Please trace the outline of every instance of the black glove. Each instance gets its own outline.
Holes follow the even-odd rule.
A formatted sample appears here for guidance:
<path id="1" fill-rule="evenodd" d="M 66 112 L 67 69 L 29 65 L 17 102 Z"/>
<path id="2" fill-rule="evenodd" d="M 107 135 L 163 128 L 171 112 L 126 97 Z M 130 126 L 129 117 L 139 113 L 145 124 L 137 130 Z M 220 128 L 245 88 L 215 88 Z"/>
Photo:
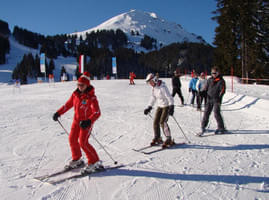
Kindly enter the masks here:
<path id="1" fill-rule="evenodd" d="M 55 114 L 54 112 L 53 119 L 54 121 L 58 121 L 58 119 L 60 116 L 57 111 Z"/>
<path id="2" fill-rule="evenodd" d="M 169 108 L 168 112 L 169 114 L 169 115 L 173 116 L 174 112 L 174 105 L 170 105 Z"/>
<path id="3" fill-rule="evenodd" d="M 191 90 L 193 89 L 189 88 L 189 92 L 193 91 Z"/>
<path id="4" fill-rule="evenodd" d="M 149 112 L 150 114 L 150 112 L 152 109 L 152 107 L 150 106 L 144 110 L 144 114 L 147 115 Z"/>
<path id="5" fill-rule="evenodd" d="M 80 121 L 80 126 L 82 129 L 86 129 L 86 128 L 90 127 L 91 123 L 91 120 L 87 119 L 89 120 L 84 120 Z"/>

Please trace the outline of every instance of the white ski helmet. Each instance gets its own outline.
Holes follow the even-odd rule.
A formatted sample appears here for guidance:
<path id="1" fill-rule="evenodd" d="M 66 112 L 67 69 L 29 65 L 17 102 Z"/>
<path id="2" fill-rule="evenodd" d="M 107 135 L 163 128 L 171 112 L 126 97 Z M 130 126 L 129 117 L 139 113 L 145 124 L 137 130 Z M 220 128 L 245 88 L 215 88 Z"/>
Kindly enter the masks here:
<path id="1" fill-rule="evenodd" d="M 146 78 L 146 80 L 147 84 L 150 80 L 154 80 L 155 83 L 155 77 L 153 73 L 149 73 Z"/>

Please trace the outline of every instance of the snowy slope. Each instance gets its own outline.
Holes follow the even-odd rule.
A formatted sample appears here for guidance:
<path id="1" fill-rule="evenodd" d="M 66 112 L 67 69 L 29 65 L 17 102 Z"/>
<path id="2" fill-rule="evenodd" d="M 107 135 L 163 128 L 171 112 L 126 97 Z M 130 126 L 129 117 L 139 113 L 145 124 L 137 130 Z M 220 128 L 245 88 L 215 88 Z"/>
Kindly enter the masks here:
<path id="1" fill-rule="evenodd" d="M 37 50 L 30 48 L 20 44 L 11 36 L 9 39 L 10 45 L 10 52 L 6 57 L 7 61 L 6 64 L 4 64 L 0 65 L 0 85 L 2 81 L 2 83 L 6 83 L 11 80 L 12 80 L 12 72 L 13 70 L 19 62 L 21 62 L 22 59 L 24 54 L 27 54 L 32 53 L 33 57 L 34 56 L 39 53 L 38 52 Z"/>
<path id="2" fill-rule="evenodd" d="M 33 56 L 34 58 L 37 53 L 40 57 L 39 52 L 39 50 L 33 49 L 20 44 L 14 39 L 15 38 L 11 36 L 9 37 L 10 47 L 10 53 L 6 55 L 7 60 L 6 64 L 1 64 L 0 67 L 0 84 L 6 83 L 12 80 L 12 73 L 17 64 L 21 62 L 24 55 L 25 54 L 29 54 L 30 52 Z M 59 56 L 55 61 L 54 59 L 55 67 L 55 77 L 59 77 L 61 68 L 63 66 L 65 66 L 67 72 L 71 74 L 74 74 L 76 69 L 73 66 L 74 64 L 77 65 L 76 58 L 72 57 L 66 57 L 66 58 Z M 36 82 L 36 80 L 29 80 L 29 82 Z M 49 62 L 49 60 L 46 61 Z"/>
<path id="3" fill-rule="evenodd" d="M 34 180 L 33 177 L 46 174 L 60 169 L 71 159 L 67 137 L 60 125 L 52 120 L 52 115 L 69 97 L 76 86 L 75 82 L 56 83 L 55 85 L 41 84 L 23 85 L 20 90 L 9 85 L 0 85 L 0 174 L 0 194 L 2 200 L 15 200 L 20 199 L 37 200 L 64 199 L 135 200 L 148 199 L 161 200 L 234 199 L 244 200 L 249 199 L 269 199 L 269 166 L 268 162 L 269 150 L 269 114 L 268 103 L 269 95 L 260 94 L 263 98 L 244 95 L 244 86 L 236 84 L 236 94 L 230 91 L 229 81 L 227 81 L 228 91 L 225 95 L 222 108 L 226 126 L 233 134 L 199 138 L 193 135 L 200 130 L 201 113 L 188 106 L 176 108 L 174 115 L 191 143 L 184 146 L 166 150 L 155 154 L 147 155 L 132 151 L 132 148 L 138 148 L 149 144 L 153 136 L 152 129 L 152 120 L 143 114 L 143 110 L 146 106 L 150 96 L 150 87 L 142 80 L 135 80 L 136 86 L 129 86 L 129 80 L 103 80 L 91 82 L 95 87 L 102 114 L 94 126 L 93 134 L 119 163 L 125 163 L 126 167 L 116 170 L 70 181 L 54 186 Z M 113 162 L 96 142 L 90 137 L 90 142 L 96 149 L 105 165 L 113 165 Z M 169 122 L 173 136 L 176 142 L 182 142 L 186 140 L 171 117 Z M 73 111 L 71 110 L 60 118 L 64 126 L 69 130 L 72 121 Z M 189 79 L 182 77 L 184 100 L 190 100 L 187 88 Z M 258 94 L 260 86 L 247 87 L 249 91 L 257 90 L 251 94 Z M 213 130 L 217 127 L 212 115 L 209 128 Z M 180 99 L 175 96 L 175 103 L 179 105 Z M 165 79 L 167 84 L 171 89 L 170 80 Z"/>
<path id="4" fill-rule="evenodd" d="M 205 42 L 201 39 L 197 39 L 197 35 L 190 33 L 183 29 L 180 25 L 173 22 L 169 22 L 165 20 L 158 17 L 155 13 L 151 13 L 137 10 L 131 10 L 131 11 L 118 15 L 91 29 L 80 32 L 71 33 L 80 36 L 85 39 L 87 33 L 94 31 L 106 29 L 104 30 L 115 30 L 120 29 L 127 34 L 130 41 L 130 43 L 139 45 L 142 38 L 146 35 L 155 38 L 159 42 L 158 44 L 162 43 L 164 45 L 168 45 L 175 42 L 185 42 L 183 41 L 192 42 Z M 132 30 L 134 33 L 138 33 L 141 35 L 132 35 L 131 32 Z"/>

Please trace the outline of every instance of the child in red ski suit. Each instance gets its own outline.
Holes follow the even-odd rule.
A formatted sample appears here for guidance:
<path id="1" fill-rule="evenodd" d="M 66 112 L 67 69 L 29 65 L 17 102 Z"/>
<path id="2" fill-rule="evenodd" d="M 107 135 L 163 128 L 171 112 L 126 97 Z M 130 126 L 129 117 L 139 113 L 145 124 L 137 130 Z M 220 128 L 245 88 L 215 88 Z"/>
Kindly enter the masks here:
<path id="1" fill-rule="evenodd" d="M 88 140 L 92 130 L 94 122 L 100 117 L 100 110 L 99 105 L 97 99 L 95 95 L 94 87 L 90 84 L 90 80 L 89 73 L 85 72 L 78 80 L 77 85 L 78 88 L 74 91 L 68 101 L 54 114 L 53 118 L 56 122 L 59 117 L 69 110 L 70 108 L 74 107 L 74 116 L 71 129 L 69 136 L 69 142 L 72 154 L 72 160 L 68 165 L 74 168 L 78 166 L 74 165 L 79 165 L 83 164 L 83 161 L 79 159 L 82 157 L 81 149 L 84 151 L 88 160 L 88 166 L 93 165 L 99 161 L 99 158 L 95 150 L 91 144 L 89 144 Z"/>

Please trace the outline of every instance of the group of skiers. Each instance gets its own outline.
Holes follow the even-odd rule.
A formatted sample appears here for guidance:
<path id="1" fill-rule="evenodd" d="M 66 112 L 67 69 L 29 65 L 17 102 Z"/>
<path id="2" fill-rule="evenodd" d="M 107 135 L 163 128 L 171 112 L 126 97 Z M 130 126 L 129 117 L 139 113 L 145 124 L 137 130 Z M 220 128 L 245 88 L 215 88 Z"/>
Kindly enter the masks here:
<path id="1" fill-rule="evenodd" d="M 67 168 L 73 168 L 84 167 L 82 170 L 83 173 L 89 173 L 104 168 L 93 146 L 88 142 L 94 123 L 101 115 L 100 109 L 94 88 L 90 83 L 90 73 L 86 72 L 77 80 L 77 88 L 65 104 L 53 114 L 53 120 L 58 121 L 58 118 L 74 106 L 74 116 L 71 129 L 69 136 L 69 143 L 72 155 L 72 159 L 69 164 L 64 167 Z M 145 115 L 149 115 L 154 105 L 155 105 L 156 109 L 153 121 L 154 138 L 150 144 L 152 146 L 161 144 L 163 148 L 164 148 L 174 145 L 167 119 L 174 114 L 174 97 L 177 93 L 183 106 L 184 104 L 184 98 L 181 91 L 180 72 L 176 70 L 172 79 L 172 85 L 173 89 L 171 95 L 165 83 L 157 76 L 151 73 L 146 76 L 146 83 L 150 85 L 152 89 L 150 100 L 144 112 Z M 212 77 L 207 80 L 202 72 L 199 81 L 196 72 L 189 85 L 189 91 L 192 92 L 193 96 L 191 100 L 191 104 L 194 104 L 194 98 L 197 97 L 197 108 L 200 110 L 202 99 L 205 99 L 205 109 L 203 119 L 201 125 L 201 131 L 198 135 L 200 136 L 204 134 L 208 123 L 210 115 L 213 109 L 218 126 L 217 130 L 214 132 L 217 134 L 221 134 L 225 132 L 225 128 L 221 114 L 220 109 L 222 98 L 225 92 L 225 82 L 221 75 L 219 70 L 217 67 L 213 67 L 211 72 Z M 88 161 L 86 167 L 82 158 L 81 148 L 85 153 Z M 162 140 L 161 135 L 161 128 L 166 138 L 165 142 Z"/>
<path id="2" fill-rule="evenodd" d="M 194 71 L 193 77 L 189 83 L 189 92 L 192 93 L 191 101 L 191 105 L 194 106 L 194 102 L 196 97 L 197 109 L 197 110 L 201 111 L 201 105 L 204 99 L 205 104 L 206 106 L 207 97 L 206 86 L 207 80 L 206 80 L 204 72 L 201 73 L 199 78 L 198 79 L 198 74 L 195 72 Z"/>
<path id="3" fill-rule="evenodd" d="M 221 107 L 222 99 L 225 92 L 226 88 L 225 82 L 222 76 L 221 76 L 219 68 L 215 66 L 211 70 L 211 77 L 207 80 L 203 71 L 198 79 L 198 74 L 193 70 L 192 73 L 192 78 L 189 83 L 189 92 L 192 93 L 190 104 L 194 107 L 194 102 L 196 97 L 197 109 L 199 111 L 201 111 L 201 105 L 204 100 L 205 108 L 203 118 L 201 124 L 201 132 L 196 135 L 202 136 L 204 133 L 208 124 L 209 118 L 213 109 L 215 118 L 217 122 L 218 127 L 215 132 L 215 134 L 221 134 L 225 133 L 225 129 L 220 107 Z M 176 70 L 174 75 L 172 79 L 172 88 L 173 86 L 172 94 L 173 98 L 177 92 L 181 100 L 182 105 L 184 105 L 184 99 L 182 95 L 181 90 L 180 75 L 178 71 Z"/>

